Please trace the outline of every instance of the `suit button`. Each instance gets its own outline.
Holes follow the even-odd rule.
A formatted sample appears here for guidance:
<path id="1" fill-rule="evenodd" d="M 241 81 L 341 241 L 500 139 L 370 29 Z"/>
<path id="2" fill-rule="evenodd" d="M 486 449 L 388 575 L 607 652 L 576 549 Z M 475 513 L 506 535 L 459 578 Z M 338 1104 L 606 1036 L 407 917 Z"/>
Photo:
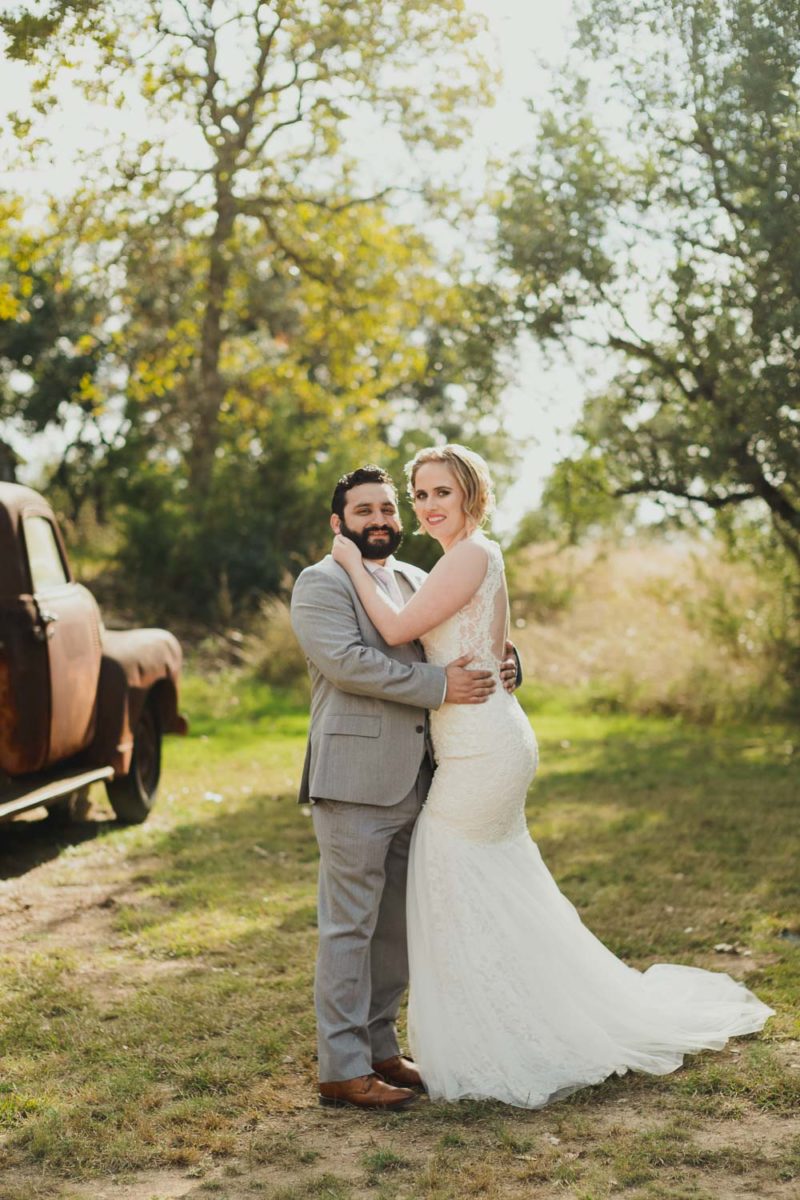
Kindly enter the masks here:
<path id="1" fill-rule="evenodd" d="M 422 725 L 417 725 L 416 728 L 416 732 L 419 733 L 423 733 L 424 731 L 424 726 Z"/>

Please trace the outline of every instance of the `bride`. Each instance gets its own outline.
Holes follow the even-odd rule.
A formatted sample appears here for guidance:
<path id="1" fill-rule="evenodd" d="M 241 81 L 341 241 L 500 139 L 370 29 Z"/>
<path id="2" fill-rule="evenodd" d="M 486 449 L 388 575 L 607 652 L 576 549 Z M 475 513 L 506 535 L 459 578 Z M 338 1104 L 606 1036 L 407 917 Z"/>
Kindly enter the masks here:
<path id="1" fill-rule="evenodd" d="M 630 1069 L 659 1075 L 675 1070 L 687 1052 L 721 1048 L 730 1037 L 759 1030 L 773 1011 L 727 975 L 679 965 L 655 964 L 642 974 L 615 957 L 582 923 L 573 905 L 561 894 L 528 833 L 524 813 L 525 796 L 536 769 L 538 752 L 531 726 L 515 697 L 499 687 L 485 705 L 444 705 L 430 717 L 437 766 L 428 799 L 416 823 L 411 848 L 407 893 L 410 984 L 408 1019 L 410 1048 L 432 1099 L 490 1098 L 531 1109 Z M 443 665 L 464 654 L 473 655 L 471 667 L 497 671 L 506 638 L 508 605 L 501 549 L 479 529 L 492 507 L 491 481 L 485 461 L 465 447 L 452 445 L 422 450 L 408 467 L 410 491 L 421 528 L 439 541 L 444 553 L 419 590 L 400 610 L 376 584 L 352 541 L 337 535 L 332 556 L 347 569 L 372 622 L 390 645 L 421 638 L 428 660 Z"/>

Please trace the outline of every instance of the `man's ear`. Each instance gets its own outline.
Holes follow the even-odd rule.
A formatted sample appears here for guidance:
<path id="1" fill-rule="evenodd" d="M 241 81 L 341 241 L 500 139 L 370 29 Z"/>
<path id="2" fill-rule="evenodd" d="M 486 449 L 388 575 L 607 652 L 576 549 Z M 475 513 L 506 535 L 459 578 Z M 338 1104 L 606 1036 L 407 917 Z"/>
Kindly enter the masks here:
<path id="1" fill-rule="evenodd" d="M 335 534 L 339 534 L 341 530 L 341 522 L 340 517 L 336 514 L 331 514 L 330 521 L 331 528 Z"/>

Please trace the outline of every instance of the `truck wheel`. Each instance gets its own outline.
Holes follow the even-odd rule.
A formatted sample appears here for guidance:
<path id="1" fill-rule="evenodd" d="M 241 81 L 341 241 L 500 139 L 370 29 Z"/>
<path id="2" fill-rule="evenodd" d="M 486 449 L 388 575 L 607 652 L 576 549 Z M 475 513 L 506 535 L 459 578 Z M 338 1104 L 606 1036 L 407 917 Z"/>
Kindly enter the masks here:
<path id="1" fill-rule="evenodd" d="M 128 774 L 106 782 L 106 789 L 110 803 L 119 821 L 128 824 L 142 823 L 147 817 L 154 804 L 160 775 L 161 761 L 161 730 L 157 711 L 153 702 L 148 700 L 143 709 L 134 733 L 134 744 L 130 770 Z"/>
<path id="2" fill-rule="evenodd" d="M 89 795 L 90 788 L 86 786 L 75 791 L 47 806 L 47 819 L 55 825 L 65 825 L 86 820 L 91 807 Z"/>

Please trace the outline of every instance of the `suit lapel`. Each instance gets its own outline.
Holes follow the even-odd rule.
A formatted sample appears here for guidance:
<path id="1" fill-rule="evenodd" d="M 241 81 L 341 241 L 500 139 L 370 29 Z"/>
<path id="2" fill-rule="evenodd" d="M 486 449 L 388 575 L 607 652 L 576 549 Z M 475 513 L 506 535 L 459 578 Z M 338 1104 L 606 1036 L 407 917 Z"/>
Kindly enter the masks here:
<path id="1" fill-rule="evenodd" d="M 394 569 L 398 580 L 398 584 L 407 601 L 418 590 L 424 580 L 424 573 L 412 569 L 405 563 L 395 563 Z M 353 598 L 354 603 L 368 622 L 369 619 L 358 596 L 357 591 L 347 571 L 328 556 L 327 561 L 344 580 Z M 424 659 L 424 649 L 420 640 L 416 639 L 410 644 L 417 647 Z"/>
<path id="2" fill-rule="evenodd" d="M 406 569 L 405 564 L 395 563 L 395 573 L 398 578 L 398 583 L 406 601 L 418 590 L 424 580 L 424 576 L 420 578 L 418 572 Z M 424 649 L 419 639 L 414 639 L 412 644 L 416 646 L 424 658 Z"/>
<path id="3" fill-rule="evenodd" d="M 410 579 L 403 573 L 396 570 L 395 574 L 397 578 L 398 586 L 402 595 L 404 603 L 408 601 L 414 594 L 416 590 Z"/>
<path id="4" fill-rule="evenodd" d="M 400 585 L 402 590 L 405 584 L 405 589 L 410 589 L 411 594 L 415 593 L 420 587 L 423 580 L 416 578 L 416 573 L 408 569 L 405 564 L 399 563 L 395 563 L 395 574 L 400 577 Z M 406 599 L 411 598 L 407 594 Z"/>

